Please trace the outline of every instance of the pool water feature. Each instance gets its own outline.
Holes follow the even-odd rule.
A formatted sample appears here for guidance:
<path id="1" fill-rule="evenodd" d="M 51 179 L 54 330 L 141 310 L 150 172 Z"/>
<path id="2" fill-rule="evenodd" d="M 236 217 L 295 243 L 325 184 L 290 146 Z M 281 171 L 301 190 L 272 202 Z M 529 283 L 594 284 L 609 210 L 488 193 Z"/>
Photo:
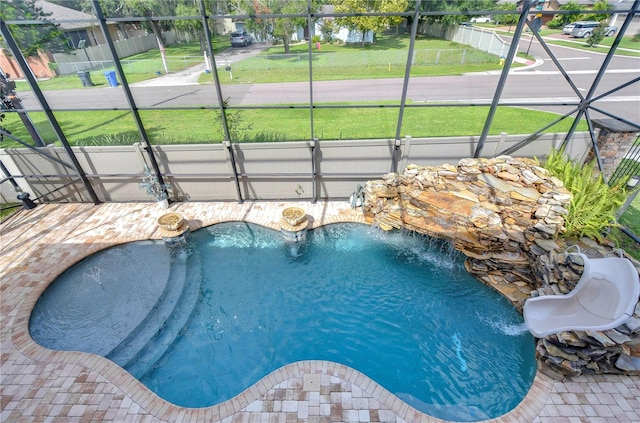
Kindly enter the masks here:
<path id="1" fill-rule="evenodd" d="M 281 366 L 301 360 L 326 360 L 342 363 L 360 371 L 415 408 L 433 416 L 449 420 L 470 421 L 497 417 L 513 409 L 528 392 L 536 372 L 534 339 L 523 325 L 522 316 L 506 299 L 465 272 L 462 257 L 443 242 L 410 233 L 386 233 L 361 224 L 333 224 L 310 231 L 305 242 L 286 243 L 277 231 L 246 223 L 234 222 L 214 225 L 194 232 L 188 251 L 174 252 L 150 241 L 117 247 L 97 254 L 69 269 L 48 288 L 34 309 L 29 327 L 35 340 L 45 347 L 89 351 L 93 348 L 125 368 L 157 394 L 175 404 L 187 407 L 206 407 L 230 399 Z M 61 307 L 58 296 L 67 295 L 65 285 L 75 285 L 75 290 L 97 297 L 104 291 L 129 289 L 141 284 L 153 284 L 153 290 L 137 289 L 134 295 L 147 316 L 137 316 L 126 330 L 101 327 L 104 346 L 78 346 L 50 345 L 50 338 L 81 340 L 83 336 L 56 332 L 56 319 L 72 320 L 63 325 L 65 332 L 91 325 L 89 316 L 74 322 L 72 313 L 54 311 Z M 161 263 L 171 262 L 170 270 L 164 270 L 165 285 L 160 287 L 146 271 L 155 260 Z M 114 255 L 133 260 L 141 271 L 120 273 Z M 98 285 L 86 270 L 104 267 L 98 276 L 109 275 Z M 80 293 L 74 291 L 74 301 L 82 302 Z M 141 259 L 132 258 L 142 249 Z M 107 265 L 99 256 L 109 256 Z M 79 307 L 62 302 L 62 307 Z"/>

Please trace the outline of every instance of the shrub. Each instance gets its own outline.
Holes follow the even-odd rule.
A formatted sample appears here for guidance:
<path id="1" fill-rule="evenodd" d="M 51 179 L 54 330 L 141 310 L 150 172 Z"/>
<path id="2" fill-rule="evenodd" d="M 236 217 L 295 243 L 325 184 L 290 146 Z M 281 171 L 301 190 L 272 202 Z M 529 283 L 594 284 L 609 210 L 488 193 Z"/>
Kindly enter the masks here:
<path id="1" fill-rule="evenodd" d="M 335 27 L 332 20 L 325 19 L 321 25 L 320 28 L 320 32 L 322 36 L 322 39 L 326 42 L 331 42 L 333 39 L 333 35 L 335 31 Z"/>
<path id="2" fill-rule="evenodd" d="M 604 39 L 605 35 L 604 31 L 605 31 L 606 24 L 602 22 L 595 28 L 594 28 L 593 32 L 587 41 L 587 46 L 592 47 L 596 46 Z"/>
<path id="3" fill-rule="evenodd" d="M 566 189 L 571 193 L 572 197 L 567 216 L 565 218 L 565 231 L 563 236 L 567 237 L 576 236 L 584 236 L 602 241 L 603 233 L 612 226 L 616 225 L 616 213 L 627 197 L 626 186 L 626 179 L 620 180 L 613 186 L 609 186 L 601 175 L 594 176 L 593 172 L 594 162 L 583 165 L 571 161 L 565 158 L 561 151 L 553 150 L 543 166 L 563 182 Z"/>
<path id="4" fill-rule="evenodd" d="M 563 27 L 564 26 L 560 20 L 554 19 L 552 20 L 551 20 L 546 24 L 547 28 L 552 29 L 559 29 Z"/>

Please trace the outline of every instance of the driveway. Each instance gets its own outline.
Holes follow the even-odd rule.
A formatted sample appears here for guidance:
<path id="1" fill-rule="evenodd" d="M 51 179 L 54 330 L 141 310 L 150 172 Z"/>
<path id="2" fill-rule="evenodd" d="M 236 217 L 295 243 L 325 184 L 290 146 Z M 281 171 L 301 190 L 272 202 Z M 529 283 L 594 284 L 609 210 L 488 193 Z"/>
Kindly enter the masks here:
<path id="1" fill-rule="evenodd" d="M 201 74 L 207 70 L 203 58 L 202 63 L 186 68 L 178 72 L 166 74 L 152 79 L 131 84 L 130 87 L 150 87 L 177 86 L 198 85 L 198 80 Z M 227 49 L 215 55 L 216 67 L 223 68 L 231 64 L 257 55 L 267 47 L 266 44 L 254 44 L 244 47 L 237 48 L 233 47 Z"/>

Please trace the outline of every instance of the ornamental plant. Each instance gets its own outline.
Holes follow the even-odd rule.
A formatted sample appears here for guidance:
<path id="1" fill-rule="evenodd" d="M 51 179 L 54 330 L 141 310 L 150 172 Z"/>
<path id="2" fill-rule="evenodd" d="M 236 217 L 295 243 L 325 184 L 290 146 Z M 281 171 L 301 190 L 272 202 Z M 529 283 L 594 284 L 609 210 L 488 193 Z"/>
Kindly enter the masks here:
<path id="1" fill-rule="evenodd" d="M 590 47 L 594 47 L 600 44 L 601 43 L 605 36 L 605 32 L 606 23 L 602 22 L 595 28 L 594 28 L 593 32 L 587 41 L 587 45 Z"/>
<path id="2" fill-rule="evenodd" d="M 626 178 L 611 186 L 606 183 L 602 175 L 593 175 L 594 162 L 583 165 L 574 162 L 568 159 L 560 151 L 553 149 L 543 165 L 554 176 L 562 180 L 566 189 L 573 195 L 568 210 L 568 214 L 565 218 L 565 237 L 584 236 L 602 241 L 606 230 L 612 226 L 616 226 L 616 213 L 627 197 L 626 186 Z"/>
<path id="3" fill-rule="evenodd" d="M 168 183 L 162 184 L 160 183 L 158 177 L 153 173 L 151 171 L 145 163 L 145 175 L 139 185 L 140 189 L 143 189 L 157 201 L 167 200 L 168 198 L 167 190 L 171 189 L 171 187 Z"/>

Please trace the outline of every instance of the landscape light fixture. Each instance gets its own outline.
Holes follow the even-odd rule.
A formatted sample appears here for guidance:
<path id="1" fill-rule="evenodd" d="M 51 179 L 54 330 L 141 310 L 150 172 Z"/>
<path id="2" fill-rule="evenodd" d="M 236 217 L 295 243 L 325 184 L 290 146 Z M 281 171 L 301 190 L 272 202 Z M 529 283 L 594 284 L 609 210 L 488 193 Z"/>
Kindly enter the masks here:
<path id="1" fill-rule="evenodd" d="M 35 208 L 37 205 L 29 198 L 30 194 L 26 192 L 22 192 L 17 195 L 17 199 L 23 202 L 23 209 L 28 210 Z"/>

